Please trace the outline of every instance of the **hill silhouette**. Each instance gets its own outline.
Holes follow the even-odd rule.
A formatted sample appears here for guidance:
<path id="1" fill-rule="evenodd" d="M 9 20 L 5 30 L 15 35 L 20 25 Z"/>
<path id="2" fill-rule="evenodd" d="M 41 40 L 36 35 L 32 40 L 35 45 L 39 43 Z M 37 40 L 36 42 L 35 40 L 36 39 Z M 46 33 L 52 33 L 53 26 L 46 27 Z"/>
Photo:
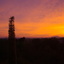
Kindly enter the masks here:
<path id="1" fill-rule="evenodd" d="M 37 38 L 29 39 L 28 37 L 28 39 L 24 37 L 25 38 L 22 38 L 16 39 L 17 51 L 17 64 L 64 64 L 64 38 L 39 38 L 41 39 Z M 8 47 L 9 43 L 8 45 L 8 40 L 6 39 L 0 39 L 0 64 L 8 64 L 9 59 L 8 61 L 9 50 Z"/>

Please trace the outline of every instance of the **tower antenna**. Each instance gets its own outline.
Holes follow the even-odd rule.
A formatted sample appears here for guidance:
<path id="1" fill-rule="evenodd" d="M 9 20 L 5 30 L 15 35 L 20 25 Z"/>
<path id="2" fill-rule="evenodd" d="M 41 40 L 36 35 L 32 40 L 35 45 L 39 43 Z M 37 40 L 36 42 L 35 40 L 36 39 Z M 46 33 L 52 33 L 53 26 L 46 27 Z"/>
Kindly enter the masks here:
<path id="1" fill-rule="evenodd" d="M 16 50 L 16 46 L 15 35 L 15 31 L 14 20 L 14 16 L 13 16 L 9 18 L 9 31 L 8 32 L 9 36 L 8 34 L 9 44 L 9 64 L 17 64 L 17 59 Z"/>

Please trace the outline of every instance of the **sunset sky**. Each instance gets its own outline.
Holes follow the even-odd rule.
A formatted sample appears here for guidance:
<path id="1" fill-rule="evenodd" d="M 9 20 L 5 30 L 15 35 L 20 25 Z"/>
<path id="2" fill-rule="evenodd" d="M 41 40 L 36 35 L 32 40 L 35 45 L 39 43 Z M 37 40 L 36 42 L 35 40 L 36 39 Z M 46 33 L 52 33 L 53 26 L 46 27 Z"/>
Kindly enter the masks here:
<path id="1" fill-rule="evenodd" d="M 16 37 L 26 37 L 31 38 L 35 37 L 33 38 L 39 37 L 37 38 L 41 37 L 39 38 L 44 37 L 53 37 L 55 36 L 64 37 L 64 0 L 0 0 L 0 38 L 8 37 L 8 30 L 9 18 L 12 16 L 16 17 L 15 18 L 15 31 Z"/>

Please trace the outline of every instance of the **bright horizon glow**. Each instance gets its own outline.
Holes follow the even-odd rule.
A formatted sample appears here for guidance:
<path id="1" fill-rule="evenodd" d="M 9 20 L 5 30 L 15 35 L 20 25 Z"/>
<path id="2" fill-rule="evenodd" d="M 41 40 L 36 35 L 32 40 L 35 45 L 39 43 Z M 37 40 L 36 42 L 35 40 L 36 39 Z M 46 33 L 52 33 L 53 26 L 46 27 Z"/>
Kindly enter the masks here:
<path id="1" fill-rule="evenodd" d="M 15 26 L 15 30 L 16 38 L 24 37 L 29 38 L 40 38 L 49 37 L 53 37 L 57 36 L 60 37 L 64 37 L 64 0 L 20 0 L 16 1 L 18 0 L 13 0 L 13 4 L 11 0 L 10 1 L 8 0 L 4 1 L 0 0 L 0 38 L 6 38 L 4 37 L 8 38 L 8 29 L 9 25 L 8 27 L 9 21 L 9 17 L 14 16 L 15 18 L 15 24 L 14 22 Z"/>

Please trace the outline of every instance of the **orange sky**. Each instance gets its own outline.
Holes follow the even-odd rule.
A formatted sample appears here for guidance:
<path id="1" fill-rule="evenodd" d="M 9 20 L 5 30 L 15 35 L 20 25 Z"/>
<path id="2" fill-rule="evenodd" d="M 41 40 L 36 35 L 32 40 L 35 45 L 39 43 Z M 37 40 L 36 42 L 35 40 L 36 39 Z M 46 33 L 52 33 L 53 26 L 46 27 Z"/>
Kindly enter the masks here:
<path id="1" fill-rule="evenodd" d="M 20 0 L 16 1 L 18 0 L 13 0 L 13 2 L 8 0 L 4 1 L 1 0 L 0 7 L 0 38 L 4 37 L 8 37 L 8 26 L 9 22 L 7 21 L 9 21 L 9 17 L 11 16 L 15 16 L 15 29 L 16 37 L 30 37 L 28 38 L 37 37 L 52 37 L 57 36 L 64 37 L 64 0 L 26 0 L 28 1 L 24 0 Z"/>

